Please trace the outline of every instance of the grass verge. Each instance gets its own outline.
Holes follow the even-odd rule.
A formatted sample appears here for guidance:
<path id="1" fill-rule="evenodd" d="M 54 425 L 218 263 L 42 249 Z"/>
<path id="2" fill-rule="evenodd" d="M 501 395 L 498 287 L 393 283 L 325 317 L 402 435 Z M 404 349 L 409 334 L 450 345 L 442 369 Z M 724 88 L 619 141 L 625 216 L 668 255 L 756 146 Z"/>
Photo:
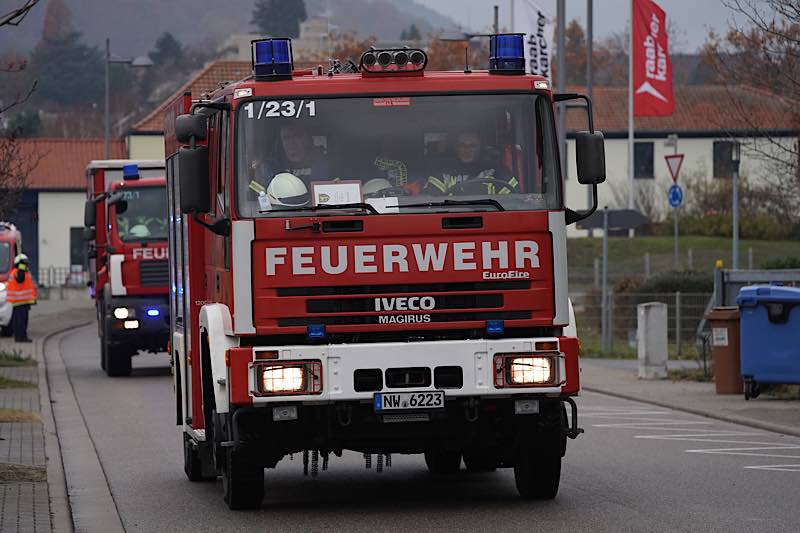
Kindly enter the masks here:
<path id="1" fill-rule="evenodd" d="M 16 409 L 0 408 L 0 423 L 36 422 L 40 422 L 40 418 L 38 414 L 30 411 L 20 410 Z"/>
<path id="2" fill-rule="evenodd" d="M 682 368 L 668 371 L 668 379 L 672 381 L 681 381 L 704 382 L 712 382 L 713 378 L 710 372 L 706 376 L 704 373 L 702 368 Z"/>
<path id="3" fill-rule="evenodd" d="M 25 355 L 22 351 L 16 349 L 10 350 L 0 350 L 0 367 L 36 366 L 37 362 L 29 356 Z"/>
<path id="4" fill-rule="evenodd" d="M 0 389 L 7 388 L 32 388 L 37 385 L 27 381 L 3 377 L 5 376 L 0 376 Z"/>

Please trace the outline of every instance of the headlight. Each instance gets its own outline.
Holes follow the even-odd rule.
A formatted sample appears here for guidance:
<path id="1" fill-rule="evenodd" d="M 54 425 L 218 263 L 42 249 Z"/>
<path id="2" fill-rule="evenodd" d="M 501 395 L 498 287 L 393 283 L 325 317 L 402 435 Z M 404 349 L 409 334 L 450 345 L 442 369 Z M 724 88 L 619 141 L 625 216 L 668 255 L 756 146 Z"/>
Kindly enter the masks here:
<path id="1" fill-rule="evenodd" d="M 509 359 L 510 378 L 510 382 L 515 385 L 534 384 L 540 384 L 552 382 L 552 367 L 550 358 L 542 357 L 521 357 L 517 358 Z"/>
<path id="2" fill-rule="evenodd" d="M 123 325 L 124 325 L 124 328 L 130 330 L 139 328 L 139 321 L 137 320 L 126 320 Z"/>
<path id="3" fill-rule="evenodd" d="M 131 315 L 130 310 L 124 307 L 118 307 L 114 309 L 113 313 L 115 317 L 116 318 L 120 320 L 125 320 Z"/>
<path id="4" fill-rule="evenodd" d="M 494 357 L 494 383 L 497 388 L 512 387 L 553 386 L 561 384 L 559 378 L 559 362 L 563 356 L 557 352 L 540 352 L 538 353 L 515 353 L 499 354 Z"/>
<path id="5" fill-rule="evenodd" d="M 257 364 L 256 369 L 256 377 L 258 390 L 255 395 L 318 394 L 322 391 L 322 364 L 318 361 L 288 361 L 284 363 L 273 362 L 266 364 Z"/>

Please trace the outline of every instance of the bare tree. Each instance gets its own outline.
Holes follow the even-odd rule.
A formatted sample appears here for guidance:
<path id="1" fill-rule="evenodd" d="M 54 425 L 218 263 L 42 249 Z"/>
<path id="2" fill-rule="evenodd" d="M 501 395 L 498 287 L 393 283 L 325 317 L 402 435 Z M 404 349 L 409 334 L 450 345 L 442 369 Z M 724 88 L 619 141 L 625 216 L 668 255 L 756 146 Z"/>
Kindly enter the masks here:
<path id="1" fill-rule="evenodd" d="M 743 128 L 753 132 L 752 138 L 758 139 L 743 146 L 743 151 L 763 162 L 764 176 L 774 193 L 777 208 L 785 214 L 791 214 L 800 202 L 800 147 L 797 134 L 800 129 L 800 2 L 796 0 L 722 0 L 733 14 L 728 32 L 723 35 L 712 33 L 703 51 L 703 60 L 715 70 L 719 81 L 727 86 L 731 112 Z M 776 134 L 774 128 L 753 112 L 753 106 L 747 101 L 754 96 L 767 96 L 789 122 L 793 135 L 789 138 Z"/>
<path id="2" fill-rule="evenodd" d="M 19 198 L 26 186 L 29 175 L 36 168 L 42 156 L 30 150 L 25 150 L 18 140 L 19 131 L 4 131 L 0 137 L 0 192 L 0 219 L 8 219 L 14 215 L 18 207 Z M 40 0 L 24 0 L 18 7 L 0 16 L 0 28 L 7 26 L 18 26 Z M 21 92 L 16 94 L 6 101 L 0 100 L 0 116 L 11 109 L 26 102 L 37 88 L 34 80 L 29 87 Z M 19 73 L 24 70 L 27 65 L 25 61 L 9 61 L 7 64 L 0 66 L 0 70 L 7 75 Z"/>

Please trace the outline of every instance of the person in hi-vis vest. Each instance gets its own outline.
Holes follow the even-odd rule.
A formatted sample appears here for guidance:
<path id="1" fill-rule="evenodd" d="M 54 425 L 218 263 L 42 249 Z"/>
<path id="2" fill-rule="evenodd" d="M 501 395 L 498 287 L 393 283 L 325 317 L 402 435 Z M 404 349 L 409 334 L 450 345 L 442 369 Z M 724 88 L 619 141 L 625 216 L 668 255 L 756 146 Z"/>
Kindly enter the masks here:
<path id="1" fill-rule="evenodd" d="M 12 327 L 14 334 L 15 342 L 31 342 L 27 335 L 28 319 L 30 307 L 36 304 L 37 296 L 37 288 L 28 269 L 28 257 L 24 254 L 19 254 L 14 259 L 14 267 L 10 274 L 7 285 L 7 301 L 13 306 Z"/>

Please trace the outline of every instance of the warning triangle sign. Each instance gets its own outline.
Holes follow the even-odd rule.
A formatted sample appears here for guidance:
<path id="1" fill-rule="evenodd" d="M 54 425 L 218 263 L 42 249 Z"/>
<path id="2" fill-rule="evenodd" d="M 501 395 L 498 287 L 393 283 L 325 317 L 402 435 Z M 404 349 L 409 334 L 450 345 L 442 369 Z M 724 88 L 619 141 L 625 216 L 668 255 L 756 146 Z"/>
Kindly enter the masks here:
<path id="1" fill-rule="evenodd" d="M 679 173 L 684 158 L 684 154 L 676 154 L 672 155 L 666 155 L 665 158 L 669 171 L 673 180 L 673 182 L 677 183 Z"/>

